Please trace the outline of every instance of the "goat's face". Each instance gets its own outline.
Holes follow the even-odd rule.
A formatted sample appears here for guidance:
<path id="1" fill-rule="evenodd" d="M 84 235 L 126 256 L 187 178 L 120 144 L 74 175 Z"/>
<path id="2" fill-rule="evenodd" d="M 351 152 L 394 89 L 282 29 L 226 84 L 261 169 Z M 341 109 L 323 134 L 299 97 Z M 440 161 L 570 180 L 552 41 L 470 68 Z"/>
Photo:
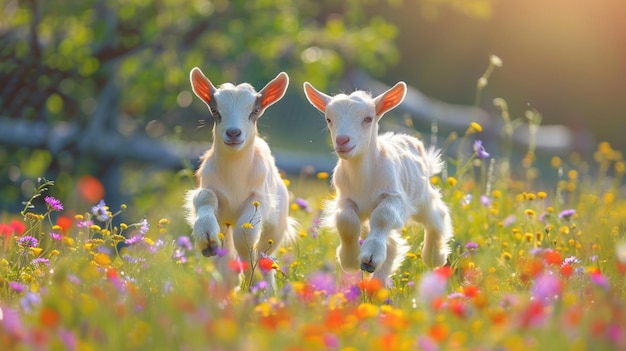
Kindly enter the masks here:
<path id="1" fill-rule="evenodd" d="M 305 95 L 312 105 L 325 114 L 333 143 L 334 148 L 338 156 L 343 159 L 349 159 L 364 154 L 375 142 L 378 131 L 378 122 L 384 113 L 392 109 L 402 102 L 406 93 L 406 84 L 402 82 L 397 83 L 394 87 L 374 98 L 368 93 L 361 91 L 356 91 L 349 95 L 341 94 L 331 97 L 317 90 L 309 83 L 305 81 L 304 86 Z"/>
<path id="2" fill-rule="evenodd" d="M 372 142 L 376 137 L 378 128 L 376 121 L 376 115 L 373 102 L 370 96 L 363 92 L 357 91 L 348 96 L 344 94 L 337 95 L 326 105 L 325 116 L 329 129 L 334 149 L 338 156 L 343 159 L 347 159 L 361 155 L 366 152 Z"/>
<path id="3" fill-rule="evenodd" d="M 244 148 L 252 143 L 256 134 L 256 122 L 263 113 L 265 109 L 283 97 L 288 85 L 289 80 L 287 74 L 282 72 L 273 80 L 268 83 L 258 94 L 253 87 L 246 83 L 235 85 L 228 83 L 222 84 L 219 88 L 215 88 L 211 82 L 206 78 L 198 68 L 194 68 L 189 75 L 194 93 L 206 103 L 214 119 L 214 144 L 223 145 L 227 148 L 236 151 Z"/>

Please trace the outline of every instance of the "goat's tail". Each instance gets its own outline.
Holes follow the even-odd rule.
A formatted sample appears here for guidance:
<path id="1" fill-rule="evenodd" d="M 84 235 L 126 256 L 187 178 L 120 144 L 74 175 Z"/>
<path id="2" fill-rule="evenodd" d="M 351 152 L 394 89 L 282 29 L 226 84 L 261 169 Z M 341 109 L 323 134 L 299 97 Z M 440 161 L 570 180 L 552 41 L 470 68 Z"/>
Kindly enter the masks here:
<path id="1" fill-rule="evenodd" d="M 427 168 L 428 176 L 432 176 L 441 173 L 445 166 L 445 162 L 442 159 L 441 150 L 436 148 L 435 146 L 430 146 L 427 150 L 425 155 Z"/>
<path id="2" fill-rule="evenodd" d="M 299 236 L 300 228 L 301 228 L 299 223 L 296 219 L 292 217 L 288 217 L 287 220 L 287 226 L 285 234 L 283 240 L 283 244 L 290 244 L 295 243 L 297 239 Z"/>

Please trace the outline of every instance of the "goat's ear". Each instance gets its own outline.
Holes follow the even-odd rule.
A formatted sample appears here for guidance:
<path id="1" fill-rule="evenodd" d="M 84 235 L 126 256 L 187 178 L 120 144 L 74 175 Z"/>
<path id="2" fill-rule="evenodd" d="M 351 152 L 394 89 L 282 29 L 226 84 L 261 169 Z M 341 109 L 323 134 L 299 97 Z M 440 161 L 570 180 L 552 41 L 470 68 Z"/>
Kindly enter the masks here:
<path id="1" fill-rule="evenodd" d="M 399 82 L 393 87 L 388 90 L 375 98 L 375 103 L 376 115 L 379 117 L 385 113 L 399 105 L 403 100 L 406 94 L 407 88 L 405 82 Z"/>
<path id="2" fill-rule="evenodd" d="M 305 95 L 309 102 L 320 111 L 325 114 L 326 107 L 331 99 L 331 97 L 319 91 L 312 86 L 309 82 L 305 82 L 303 86 Z"/>
<path id="3" fill-rule="evenodd" d="M 194 67 L 190 73 L 190 78 L 192 89 L 197 96 L 207 104 L 207 107 L 213 98 L 214 93 L 216 89 L 210 81 L 206 78 L 202 72 L 198 67 Z"/>
<path id="4" fill-rule="evenodd" d="M 278 101 L 283 97 L 286 91 L 289 84 L 289 77 L 285 72 L 281 72 L 271 81 L 259 92 L 260 98 L 260 105 L 261 109 L 264 109 Z"/>

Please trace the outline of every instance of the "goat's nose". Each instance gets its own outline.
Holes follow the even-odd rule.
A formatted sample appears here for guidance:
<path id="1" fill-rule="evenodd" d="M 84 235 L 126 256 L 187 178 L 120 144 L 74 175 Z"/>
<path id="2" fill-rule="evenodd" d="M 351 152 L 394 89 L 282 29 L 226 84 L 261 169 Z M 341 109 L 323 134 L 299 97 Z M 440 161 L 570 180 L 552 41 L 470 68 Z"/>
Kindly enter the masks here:
<path id="1" fill-rule="evenodd" d="M 228 128 L 226 131 L 226 135 L 231 138 L 235 138 L 241 135 L 241 130 L 238 128 Z"/>
<path id="2" fill-rule="evenodd" d="M 336 144 L 340 146 L 347 144 L 350 140 L 350 137 L 345 135 L 340 135 L 336 137 Z"/>

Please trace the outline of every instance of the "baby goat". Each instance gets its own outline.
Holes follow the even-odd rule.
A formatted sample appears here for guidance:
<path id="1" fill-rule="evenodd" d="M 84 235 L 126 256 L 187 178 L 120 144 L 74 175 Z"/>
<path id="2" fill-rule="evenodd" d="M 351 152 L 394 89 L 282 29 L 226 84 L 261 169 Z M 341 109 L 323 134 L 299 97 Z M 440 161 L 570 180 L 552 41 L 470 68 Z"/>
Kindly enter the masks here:
<path id="1" fill-rule="evenodd" d="M 287 188 L 280 176 L 268 144 L 257 135 L 256 123 L 267 107 L 281 99 L 286 91 L 289 81 L 288 75 L 282 72 L 257 93 L 251 85 L 244 83 L 236 86 L 227 82 L 216 88 L 204 75 L 198 67 L 191 69 L 190 78 L 194 93 L 207 105 L 214 120 L 212 146 L 204 155 L 197 173 L 199 187 L 187 193 L 188 221 L 193 228 L 192 236 L 204 257 L 217 256 L 217 267 L 228 287 L 235 288 L 241 283 L 239 275 L 234 273 L 231 267 L 233 260 L 242 259 L 244 265 L 253 265 L 258 259 L 257 251 L 271 255 L 285 239 L 295 238 L 294 221 L 288 217 L 289 204 Z M 265 276 L 269 292 L 275 291 L 275 273 L 272 268 Z M 247 282 L 251 281 L 252 268 L 248 267 L 245 271 Z"/>
<path id="2" fill-rule="evenodd" d="M 443 166 L 439 151 L 431 148 L 427 151 L 421 141 L 408 135 L 389 133 L 378 136 L 378 122 L 384 113 L 394 108 L 402 102 L 406 93 L 406 84 L 401 82 L 375 98 L 363 91 L 356 91 L 349 95 L 341 94 L 331 97 L 317 90 L 310 83 L 304 82 L 304 93 L 312 105 L 325 114 L 335 151 L 339 158 L 333 173 L 333 184 L 336 190 L 336 198 L 326 205 L 323 223 L 327 226 L 335 225 L 340 237 L 341 243 L 337 251 L 337 257 L 343 269 L 348 272 L 361 270 L 373 273 L 374 277 L 387 284 L 390 275 L 400 266 L 409 248 L 406 242 L 397 232 L 411 219 L 421 222 L 426 230 L 422 254 L 424 262 L 431 267 L 438 267 L 445 263 L 450 250 L 447 242 L 453 237 L 453 231 L 448 208 L 441 198 L 440 192 L 430 184 L 430 176 L 439 173 Z M 365 239 L 360 247 L 359 240 L 362 235 Z"/>

